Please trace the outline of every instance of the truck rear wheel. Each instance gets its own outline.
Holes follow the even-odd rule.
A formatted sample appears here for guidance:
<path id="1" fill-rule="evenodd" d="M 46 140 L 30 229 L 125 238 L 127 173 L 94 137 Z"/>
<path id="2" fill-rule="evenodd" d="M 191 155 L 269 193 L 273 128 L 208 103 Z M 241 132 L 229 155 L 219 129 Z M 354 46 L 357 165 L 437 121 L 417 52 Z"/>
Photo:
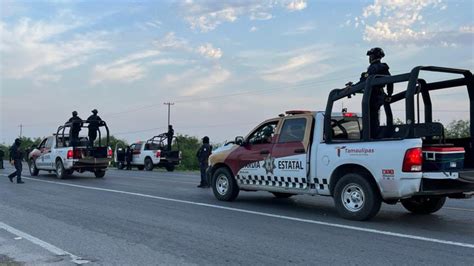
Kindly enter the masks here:
<path id="1" fill-rule="evenodd" d="M 152 171 L 154 167 L 153 162 L 148 156 L 146 159 L 145 157 L 144 166 L 146 171 Z"/>
<path id="2" fill-rule="evenodd" d="M 105 175 L 106 171 L 104 170 L 96 170 L 95 172 L 94 170 L 95 177 L 98 178 L 103 178 Z"/>
<path id="3" fill-rule="evenodd" d="M 239 189 L 235 180 L 233 176 L 228 169 L 224 168 L 218 168 L 214 173 L 212 179 L 212 189 L 215 196 L 218 200 L 225 201 L 233 201 L 237 197 L 239 193 Z"/>
<path id="4" fill-rule="evenodd" d="M 168 172 L 173 172 L 175 170 L 175 166 L 172 164 L 167 164 L 169 165 L 165 165 L 167 166 L 165 167 Z"/>
<path id="5" fill-rule="evenodd" d="M 418 214 L 430 214 L 435 212 L 441 209 L 445 203 L 446 199 L 446 197 L 414 197 L 416 198 L 402 199 L 401 202 L 404 208 L 413 213 Z"/>
<path id="6" fill-rule="evenodd" d="M 63 162 L 59 159 L 57 159 L 56 162 L 56 175 L 58 179 L 63 179 L 67 177 L 67 173 L 64 167 Z"/>
<path id="7" fill-rule="evenodd" d="M 360 174 L 356 173 L 348 173 L 343 176 L 336 184 L 334 191 L 334 200 L 336 208 L 340 216 L 346 219 L 362 221 L 370 219 L 378 213 L 380 209 L 382 200 L 376 186 L 370 182 Z"/>
<path id="8" fill-rule="evenodd" d="M 33 176 L 37 176 L 39 174 L 39 170 L 37 168 L 35 163 L 35 159 L 31 159 L 27 162 L 29 163 L 29 167 L 30 175 Z"/>

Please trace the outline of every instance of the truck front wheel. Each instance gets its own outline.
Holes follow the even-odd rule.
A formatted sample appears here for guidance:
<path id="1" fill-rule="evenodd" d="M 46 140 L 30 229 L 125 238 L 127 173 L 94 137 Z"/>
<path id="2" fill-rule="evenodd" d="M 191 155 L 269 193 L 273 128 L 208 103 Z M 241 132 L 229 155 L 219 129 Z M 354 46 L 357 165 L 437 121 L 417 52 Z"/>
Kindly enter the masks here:
<path id="1" fill-rule="evenodd" d="M 403 199 L 401 202 L 404 208 L 413 213 L 418 214 L 430 214 L 435 212 L 441 209 L 446 201 L 446 197 L 414 197 L 416 198 Z"/>
<path id="2" fill-rule="evenodd" d="M 334 191 L 334 200 L 336 208 L 340 216 L 346 219 L 362 221 L 367 220 L 375 216 L 380 210 L 382 199 L 375 185 L 372 184 L 360 174 L 354 173 L 348 173 L 343 176 L 336 184 Z"/>
<path id="3" fill-rule="evenodd" d="M 37 168 L 35 162 L 35 158 L 34 160 L 33 158 L 29 160 L 29 167 L 30 175 L 33 176 L 37 176 L 39 174 L 39 170 Z"/>
<path id="4" fill-rule="evenodd" d="M 218 168 L 214 173 L 212 179 L 212 189 L 215 196 L 218 200 L 225 201 L 233 201 L 237 197 L 239 193 L 239 189 L 235 180 L 233 176 L 228 169 L 224 168 Z"/>

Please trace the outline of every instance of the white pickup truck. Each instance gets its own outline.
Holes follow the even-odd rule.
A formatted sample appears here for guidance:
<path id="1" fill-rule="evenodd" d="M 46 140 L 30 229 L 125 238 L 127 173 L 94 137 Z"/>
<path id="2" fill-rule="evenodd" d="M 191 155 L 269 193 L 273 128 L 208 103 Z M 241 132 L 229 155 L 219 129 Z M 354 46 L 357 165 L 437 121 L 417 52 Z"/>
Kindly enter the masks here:
<path id="1" fill-rule="evenodd" d="M 132 152 L 132 157 L 131 166 L 136 167 L 140 170 L 144 170 L 151 171 L 156 167 L 160 168 L 164 168 L 168 171 L 174 171 L 176 165 L 178 165 L 181 160 L 181 152 L 177 151 L 164 152 L 163 147 L 157 143 L 150 141 L 139 141 L 130 145 Z M 119 169 L 123 169 L 126 165 L 126 148 L 116 146 L 114 160 L 116 164 Z"/>
<path id="2" fill-rule="evenodd" d="M 366 83 L 358 86 L 333 90 L 330 94 L 325 112 L 299 111 L 290 111 L 261 123 L 245 137 L 237 137 L 234 145 L 227 145 L 210 156 L 208 174 L 215 198 L 229 202 L 237 198 L 239 191 L 269 191 L 279 198 L 284 198 L 299 194 L 332 196 L 337 210 L 342 217 L 355 220 L 367 220 L 377 215 L 382 203 L 395 204 L 400 201 L 405 208 L 412 212 L 426 214 L 435 212 L 443 206 L 447 197 L 454 198 L 469 198 L 474 192 L 474 124 L 470 129 L 470 137 L 454 140 L 445 139 L 443 125 L 432 121 L 430 91 L 454 87 L 467 86 L 470 97 L 471 121 L 474 117 L 474 83 L 470 71 L 435 67 L 417 67 L 410 73 L 393 76 L 370 77 Z M 378 87 L 408 81 L 407 89 L 384 99 L 387 122 L 384 126 L 371 125 L 370 115 L 374 115 L 375 111 L 368 109 L 373 85 Z M 352 97 L 356 93 L 363 93 L 362 115 L 348 112 L 332 113 L 334 102 L 347 97 Z M 457 74 L 463 74 L 463 78 L 428 83 L 417 76 L 421 70 Z M 394 125 L 390 105 L 401 100 L 406 100 L 406 124 Z M 425 110 L 423 122 L 415 118 L 414 97 L 422 93 Z"/>
<path id="3" fill-rule="evenodd" d="M 34 148 L 28 155 L 28 163 L 31 176 L 37 176 L 40 170 L 51 172 L 54 171 L 59 179 L 63 179 L 70 175 L 75 171 L 82 173 L 86 171 L 90 171 L 94 173 L 97 178 L 101 178 L 105 176 L 106 170 L 112 158 L 112 151 L 108 144 L 108 128 L 106 128 L 107 134 L 105 143 L 101 143 L 102 140 L 99 141 L 91 148 L 88 138 L 84 136 L 79 138 L 77 142 L 74 146 L 70 145 L 69 135 L 65 133 L 70 126 L 66 124 L 67 125 L 59 127 L 57 133 L 44 139 L 39 146 Z M 106 127 L 105 122 L 100 127 Z"/>

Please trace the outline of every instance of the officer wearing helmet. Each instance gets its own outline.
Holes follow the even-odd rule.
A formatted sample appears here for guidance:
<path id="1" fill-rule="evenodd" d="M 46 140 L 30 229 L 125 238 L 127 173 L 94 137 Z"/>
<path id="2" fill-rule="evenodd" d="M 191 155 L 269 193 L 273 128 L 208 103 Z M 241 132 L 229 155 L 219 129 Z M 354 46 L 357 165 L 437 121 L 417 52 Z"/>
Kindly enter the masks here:
<path id="1" fill-rule="evenodd" d="M 98 114 L 98 110 L 96 109 L 94 109 L 90 112 L 94 113 L 92 115 L 88 117 L 87 122 L 89 123 L 88 128 L 88 135 L 91 148 L 92 146 L 93 148 L 94 141 L 96 140 L 97 136 L 97 132 L 99 129 L 100 124 L 101 126 L 102 119 L 96 114 Z"/>
<path id="2" fill-rule="evenodd" d="M 198 151 L 197 150 L 196 156 L 199 162 L 201 177 L 201 181 L 199 185 L 197 186 L 200 188 L 208 188 L 209 186 L 206 176 L 206 171 L 208 167 L 208 159 L 212 152 L 212 146 L 208 143 L 210 142 L 209 137 L 205 136 L 202 140 L 202 144 Z"/>
<path id="3" fill-rule="evenodd" d="M 367 56 L 369 56 L 369 62 L 370 64 L 366 72 L 361 73 L 360 83 L 366 80 L 370 75 L 391 75 L 389 71 L 389 67 L 386 63 L 382 63 L 381 60 L 385 55 L 385 54 L 382 48 L 376 47 L 367 51 Z"/>
<path id="4" fill-rule="evenodd" d="M 82 120 L 78 115 L 77 111 L 73 111 L 72 113 L 72 117 L 66 122 L 70 124 L 70 133 L 69 131 L 70 139 L 70 145 L 72 146 L 76 146 L 78 142 L 79 138 L 79 133 L 83 125 Z"/>
<path id="5" fill-rule="evenodd" d="M 14 143 L 10 148 L 9 153 L 10 151 L 10 163 L 14 166 L 16 170 L 8 176 L 9 180 L 13 183 L 13 179 L 16 175 L 17 179 L 17 183 L 20 184 L 24 183 L 21 178 L 22 167 L 22 163 L 23 153 L 20 148 L 21 142 L 22 141 L 19 138 L 15 139 Z"/>
<path id="6" fill-rule="evenodd" d="M 386 112 L 391 112 L 389 106 L 390 98 L 393 93 L 393 84 L 387 84 L 387 93 L 383 91 L 384 86 L 373 86 L 370 101 L 370 123 L 371 135 L 374 139 L 377 135 L 378 129 L 380 125 L 379 114 L 381 105 L 384 105 Z M 360 81 L 354 85 L 350 82 L 346 84 L 348 89 L 352 86 L 362 86 L 369 76 L 374 75 L 383 75 L 390 76 L 389 67 L 386 63 L 382 63 L 381 60 L 385 55 L 383 48 L 376 47 L 367 51 L 367 56 L 369 56 L 369 62 L 370 64 L 366 72 L 361 73 Z"/>

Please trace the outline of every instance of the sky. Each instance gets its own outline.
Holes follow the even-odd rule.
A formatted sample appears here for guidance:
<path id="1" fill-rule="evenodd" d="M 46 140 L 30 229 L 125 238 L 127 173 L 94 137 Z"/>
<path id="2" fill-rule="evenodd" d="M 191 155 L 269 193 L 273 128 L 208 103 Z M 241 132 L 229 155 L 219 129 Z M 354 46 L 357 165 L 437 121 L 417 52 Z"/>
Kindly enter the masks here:
<path id="1" fill-rule="evenodd" d="M 176 133 L 199 137 L 208 136 L 216 143 L 246 134 L 260 122 L 291 109 L 324 110 L 329 90 L 342 87 L 349 81 L 357 81 L 368 65 L 367 50 L 373 47 L 382 47 L 386 55 L 382 61 L 388 63 L 392 74 L 404 73 L 419 65 L 436 65 L 474 70 L 474 1 L 423 0 L 327 1 L 294 0 L 170 1 L 99 0 L 95 1 L 51 0 L 20 1 L 0 0 L 0 143 L 10 144 L 20 133 L 21 124 L 23 136 L 40 137 L 50 135 L 76 111 L 85 120 L 96 107 L 101 117 L 108 123 L 112 135 L 130 142 L 147 139 L 167 129 L 167 102 L 171 102 L 171 121 Z M 468 119 L 467 90 L 454 89 L 434 93 L 434 118 L 446 122 L 456 119 Z M 340 104 L 352 111 L 360 111 L 360 99 L 354 98 Z M 395 116 L 404 117 L 402 104 L 395 108 Z M 434 80 L 443 77 L 426 75 Z"/>

